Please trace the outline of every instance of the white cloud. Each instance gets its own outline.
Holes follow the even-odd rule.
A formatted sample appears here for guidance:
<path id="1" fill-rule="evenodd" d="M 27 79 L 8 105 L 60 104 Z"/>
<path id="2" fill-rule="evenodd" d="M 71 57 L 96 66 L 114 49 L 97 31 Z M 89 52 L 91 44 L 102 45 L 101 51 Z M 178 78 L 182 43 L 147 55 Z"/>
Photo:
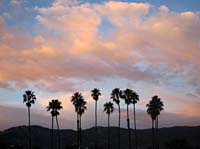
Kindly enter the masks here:
<path id="1" fill-rule="evenodd" d="M 14 7 L 17 7 L 26 2 L 26 0 L 10 0 L 9 4 Z"/>

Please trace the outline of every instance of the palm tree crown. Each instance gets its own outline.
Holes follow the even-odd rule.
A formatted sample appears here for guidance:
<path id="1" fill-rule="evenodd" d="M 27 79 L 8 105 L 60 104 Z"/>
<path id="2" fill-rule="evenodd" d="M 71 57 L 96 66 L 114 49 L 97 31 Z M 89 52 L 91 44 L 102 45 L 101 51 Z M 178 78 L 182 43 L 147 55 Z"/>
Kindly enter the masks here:
<path id="1" fill-rule="evenodd" d="M 84 98 L 81 93 L 78 92 L 74 93 L 74 94 L 71 99 L 71 101 L 75 107 L 75 111 L 80 115 L 82 115 L 85 111 L 87 109 L 86 105 L 87 103 L 88 102 L 84 101 Z"/>
<path id="2" fill-rule="evenodd" d="M 84 101 L 84 98 L 81 93 L 78 92 L 74 93 L 74 94 L 71 99 L 71 101 L 75 107 L 75 111 L 79 114 L 82 115 L 86 109 L 87 109 L 85 105 L 86 105 L 86 101 Z"/>
<path id="3" fill-rule="evenodd" d="M 120 97 L 126 101 L 124 102 L 128 105 L 131 104 L 133 97 L 134 91 L 130 89 L 127 89 L 123 91 L 120 91 Z"/>
<path id="4" fill-rule="evenodd" d="M 152 100 L 150 100 L 149 104 L 145 105 L 147 106 L 147 113 L 152 116 L 151 117 L 154 121 L 158 115 L 159 115 L 162 110 L 164 110 L 163 105 L 164 107 L 164 105 L 160 98 L 156 95 L 152 97 Z"/>
<path id="5" fill-rule="evenodd" d="M 135 92 L 133 90 L 132 94 L 132 98 L 131 102 L 132 104 L 136 104 L 139 100 L 139 95 Z"/>
<path id="6" fill-rule="evenodd" d="M 58 116 L 59 114 L 59 110 L 63 108 L 61 105 L 61 103 L 62 102 L 58 101 L 58 99 L 54 99 L 50 102 L 48 103 L 50 104 L 46 107 L 48 112 L 49 110 L 51 114 L 54 118 L 54 116 Z"/>
<path id="7" fill-rule="evenodd" d="M 99 96 L 101 96 L 100 90 L 96 88 L 95 88 L 90 92 L 92 92 L 91 95 L 96 102 L 99 98 Z"/>
<path id="8" fill-rule="evenodd" d="M 33 91 L 29 90 L 25 91 L 25 94 L 23 94 L 23 103 L 26 103 L 26 105 L 29 109 L 31 106 L 31 104 L 34 104 L 36 99 L 36 96 L 35 96 Z"/>
<path id="9" fill-rule="evenodd" d="M 106 112 L 106 114 L 110 115 L 114 110 L 113 103 L 111 102 L 106 102 L 104 105 L 104 112 Z"/>
<path id="10" fill-rule="evenodd" d="M 119 88 L 114 88 L 116 89 L 113 89 L 111 94 L 111 98 L 118 106 L 120 103 L 120 89 Z"/>

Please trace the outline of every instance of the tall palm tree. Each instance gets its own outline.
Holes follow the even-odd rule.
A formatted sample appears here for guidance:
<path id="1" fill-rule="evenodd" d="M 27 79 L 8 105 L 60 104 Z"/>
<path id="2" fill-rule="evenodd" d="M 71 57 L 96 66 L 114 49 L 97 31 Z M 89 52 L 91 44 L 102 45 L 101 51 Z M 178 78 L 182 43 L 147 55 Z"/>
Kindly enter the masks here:
<path id="1" fill-rule="evenodd" d="M 81 136 L 81 122 L 82 114 L 84 114 L 84 113 L 87 108 L 86 107 L 86 103 L 88 102 L 84 101 L 84 98 L 81 93 L 77 92 L 75 93 L 74 93 L 71 99 L 71 101 L 73 104 L 75 108 L 75 112 L 77 113 L 77 145 L 79 149 L 81 146 L 82 141 Z"/>
<path id="2" fill-rule="evenodd" d="M 129 106 L 131 103 L 133 94 L 133 90 L 129 89 L 127 89 L 123 91 L 120 91 L 120 98 L 124 99 L 125 103 L 127 106 L 127 120 L 128 134 L 128 139 L 129 145 L 128 143 L 129 149 L 133 148 L 131 146 L 131 134 L 130 127 L 129 112 Z"/>
<path id="3" fill-rule="evenodd" d="M 134 127 L 135 141 L 135 148 L 137 149 L 138 147 L 138 140 L 137 135 L 136 122 L 136 114 L 135 105 L 139 100 L 139 95 L 135 92 L 132 93 L 132 98 L 131 103 L 133 104 L 134 118 Z"/>
<path id="4" fill-rule="evenodd" d="M 83 98 L 82 97 L 83 101 L 81 101 L 81 103 L 79 107 L 78 106 L 78 111 L 80 122 L 80 132 L 79 130 L 80 134 L 80 148 L 82 148 L 82 131 L 81 127 L 82 123 L 82 116 L 84 113 L 86 109 L 87 111 L 86 103 L 87 105 L 87 102 L 83 100 L 85 99 Z"/>
<path id="5" fill-rule="evenodd" d="M 153 97 L 157 99 L 156 102 L 157 100 L 156 105 L 156 106 L 158 110 L 156 118 L 156 129 L 157 135 L 156 133 L 157 139 L 156 138 L 157 144 L 157 149 L 159 149 L 159 131 L 158 127 L 159 127 L 158 121 L 158 117 L 159 117 L 161 111 L 165 109 L 163 108 L 164 106 L 163 102 L 160 100 L 162 99 L 157 97 L 159 96 L 155 96 Z"/>
<path id="6" fill-rule="evenodd" d="M 62 103 L 57 99 L 53 99 L 46 108 L 47 108 L 47 111 L 50 111 L 52 118 L 52 123 L 51 138 L 51 149 L 55 148 L 54 147 L 53 141 L 53 137 L 54 121 L 54 116 L 56 119 L 56 121 L 58 133 L 58 148 L 60 149 L 61 147 L 60 132 L 58 120 L 59 110 L 63 108 L 61 105 Z"/>
<path id="7" fill-rule="evenodd" d="M 118 149 L 120 149 L 120 144 L 121 146 L 120 142 L 121 138 L 120 140 L 120 125 L 121 117 L 120 102 L 120 89 L 118 88 L 116 88 L 112 90 L 111 94 L 111 98 L 113 101 L 114 102 L 117 104 L 118 108 L 118 113 L 119 111 L 118 116 L 119 114 L 118 123 Z"/>
<path id="8" fill-rule="evenodd" d="M 78 111 L 78 107 L 80 104 L 80 102 L 79 102 L 81 98 L 83 98 L 81 94 L 78 92 L 77 92 L 73 94 L 71 98 L 71 101 L 75 108 L 75 111 L 77 115 L 77 148 L 81 147 L 80 146 L 79 135 L 79 129 L 80 131 L 79 126 L 79 115 L 77 111 Z"/>
<path id="9" fill-rule="evenodd" d="M 108 149 L 110 149 L 110 115 L 114 110 L 113 103 L 111 102 L 106 102 L 104 105 L 104 113 L 105 111 L 108 116 Z"/>
<path id="10" fill-rule="evenodd" d="M 155 144 L 157 149 L 159 148 L 158 137 L 158 117 L 160 114 L 160 113 L 163 109 L 164 104 L 163 103 L 160 98 L 156 95 L 154 96 L 153 96 L 151 100 L 150 99 L 149 104 L 145 105 L 147 106 L 147 113 L 151 116 L 152 122 L 152 143 L 153 149 L 155 149 Z M 155 140 L 155 127 L 157 132 L 156 138 L 158 139 Z M 156 145 L 155 143 L 156 140 Z"/>
<path id="11" fill-rule="evenodd" d="M 95 137 L 96 135 L 95 144 L 95 148 L 97 148 L 97 137 L 98 139 L 97 134 L 97 102 L 99 98 L 99 96 L 101 96 L 100 90 L 96 88 L 95 88 L 91 91 L 91 95 L 95 101 Z"/>
<path id="12" fill-rule="evenodd" d="M 30 124 L 31 126 L 30 122 L 31 124 L 30 119 L 30 111 L 31 105 L 35 103 L 36 97 L 34 94 L 34 92 L 30 90 L 26 90 L 24 94 L 23 95 L 23 103 L 25 103 L 28 109 L 28 125 L 29 139 L 29 149 L 31 149 L 32 144 L 31 143 L 31 127 Z"/>

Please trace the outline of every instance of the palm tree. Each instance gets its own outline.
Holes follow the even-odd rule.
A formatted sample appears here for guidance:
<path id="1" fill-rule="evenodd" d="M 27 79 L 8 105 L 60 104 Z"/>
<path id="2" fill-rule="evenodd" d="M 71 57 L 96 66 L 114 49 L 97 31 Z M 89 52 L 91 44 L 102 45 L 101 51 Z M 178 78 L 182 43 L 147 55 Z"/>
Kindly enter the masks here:
<path id="1" fill-rule="evenodd" d="M 80 134 L 80 148 L 82 148 L 82 131 L 81 126 L 82 122 L 81 124 L 82 120 L 82 115 L 84 114 L 85 110 L 87 110 L 86 104 L 88 103 L 85 101 L 84 102 L 84 98 L 82 98 L 83 100 L 81 102 L 80 106 L 78 108 L 78 112 L 77 113 L 79 114 L 80 124 L 80 132 L 79 130 Z"/>
<path id="2" fill-rule="evenodd" d="M 116 89 L 113 89 L 111 94 L 111 98 L 113 101 L 114 102 L 117 104 L 118 108 L 119 115 L 118 113 L 119 116 L 118 121 L 118 149 L 120 149 L 120 124 L 121 118 L 120 103 L 120 89 L 118 88 L 114 88 Z"/>
<path id="3" fill-rule="evenodd" d="M 75 93 L 74 93 L 71 99 L 71 101 L 73 104 L 75 108 L 75 110 L 77 114 L 77 144 L 78 148 L 80 148 L 82 143 L 81 128 L 81 122 L 82 114 L 84 114 L 84 113 L 87 108 L 86 107 L 86 103 L 88 102 L 84 101 L 84 99 L 81 93 L 77 92 Z"/>
<path id="4" fill-rule="evenodd" d="M 60 139 L 60 132 L 58 120 L 59 110 L 63 108 L 61 105 L 62 103 L 57 99 L 53 99 L 46 108 L 47 108 L 47 111 L 50 111 L 52 118 L 52 124 L 51 139 L 51 149 L 55 148 L 54 147 L 53 141 L 53 137 L 54 121 L 54 116 L 56 119 L 56 121 L 58 133 L 58 143 L 59 141 L 58 146 L 59 144 L 58 148 L 60 149 L 61 148 L 60 145 L 61 144 Z"/>
<path id="5" fill-rule="evenodd" d="M 99 98 L 99 96 L 101 96 L 100 90 L 96 88 L 95 88 L 91 91 L 91 95 L 95 101 L 95 137 L 96 135 L 95 144 L 95 148 L 97 148 L 97 137 L 98 139 L 97 134 L 97 102 Z"/>
<path id="6" fill-rule="evenodd" d="M 28 125 L 29 139 L 29 149 L 31 149 L 32 144 L 31 143 L 31 129 L 30 124 L 31 126 L 30 121 L 30 111 L 31 105 L 35 103 L 36 97 L 34 94 L 34 92 L 30 90 L 26 90 L 24 94 L 23 95 L 23 103 L 26 103 L 26 105 L 28 109 Z"/>
<path id="7" fill-rule="evenodd" d="M 152 122 L 152 143 L 153 149 L 155 149 L 155 132 L 154 128 L 156 128 L 157 133 L 156 146 L 157 149 L 159 148 L 158 137 L 158 117 L 160 114 L 160 113 L 163 109 L 164 104 L 163 103 L 160 98 L 156 95 L 154 96 L 153 96 L 149 103 L 150 104 L 145 105 L 147 106 L 147 113 L 151 116 Z"/>
<path id="8" fill-rule="evenodd" d="M 113 103 L 111 102 L 106 102 L 104 105 L 104 113 L 105 111 L 108 116 L 108 149 L 110 149 L 110 115 L 114 110 Z"/>
<path id="9" fill-rule="evenodd" d="M 160 98 L 157 97 L 159 96 L 155 96 L 153 97 L 157 99 L 156 102 L 157 100 L 156 105 L 156 106 L 158 110 L 156 120 L 156 125 L 157 139 L 156 138 L 157 142 L 157 149 L 159 149 L 159 133 L 158 126 L 159 128 L 158 122 L 158 118 L 160 114 L 161 111 L 165 109 L 163 107 L 164 105 Z"/>
<path id="10" fill-rule="evenodd" d="M 80 117 L 80 146 L 82 149 L 82 133 L 81 124 L 82 124 L 81 121 L 82 123 L 81 119 L 83 114 L 84 114 L 85 110 L 87 110 L 87 107 L 85 106 L 87 102 L 85 101 L 83 101 L 81 107 L 80 105 L 80 109 L 78 113 L 79 113 Z"/>
<path id="11" fill-rule="evenodd" d="M 78 143 L 80 143 L 79 138 L 79 115 L 77 111 L 78 107 L 80 104 L 79 102 L 82 97 L 80 93 L 77 92 L 73 94 L 71 98 L 71 102 L 72 102 L 75 108 L 75 112 L 77 113 L 77 145 L 78 149 L 80 144 Z"/>
<path id="12" fill-rule="evenodd" d="M 136 123 L 136 118 L 135 105 L 139 100 L 139 95 L 135 92 L 132 93 L 132 98 L 131 103 L 133 104 L 134 118 L 134 127 L 135 141 L 135 148 L 137 149 L 138 147 L 138 140 L 137 136 Z"/>
<path id="13" fill-rule="evenodd" d="M 73 94 L 71 98 L 71 101 L 75 108 L 76 113 L 77 127 L 77 135 L 76 133 L 77 139 L 77 147 L 79 147 L 79 116 L 77 110 L 78 104 L 78 100 L 80 97 L 79 93 L 77 92 Z"/>
<path id="14" fill-rule="evenodd" d="M 153 104 L 152 100 L 148 103 L 150 104 L 145 105 L 147 106 L 147 113 L 151 116 L 152 122 L 152 149 L 155 149 L 155 143 L 154 138 L 155 140 L 154 132 L 154 128 L 155 124 L 154 126 L 155 122 L 154 122 L 156 118 L 155 109 L 154 105 Z"/>
<path id="15" fill-rule="evenodd" d="M 120 98 L 124 99 L 125 101 L 126 106 L 127 104 L 127 119 L 128 133 L 128 140 L 129 144 L 127 145 L 129 145 L 129 149 L 131 149 L 131 133 L 130 128 L 129 113 L 129 104 L 131 104 L 133 94 L 133 90 L 129 89 L 127 89 L 123 91 L 120 91 Z"/>

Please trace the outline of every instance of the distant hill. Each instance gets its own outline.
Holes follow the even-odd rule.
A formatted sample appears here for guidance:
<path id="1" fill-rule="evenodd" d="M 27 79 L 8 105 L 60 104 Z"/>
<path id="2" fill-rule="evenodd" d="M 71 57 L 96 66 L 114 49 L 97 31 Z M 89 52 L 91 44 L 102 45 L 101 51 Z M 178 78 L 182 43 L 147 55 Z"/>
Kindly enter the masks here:
<path id="1" fill-rule="evenodd" d="M 165 149 L 166 144 L 172 144 L 175 139 L 176 143 L 178 139 L 186 142 L 195 149 L 200 149 L 200 126 L 196 127 L 180 127 L 162 128 L 159 130 L 160 142 L 160 149 Z M 17 126 L 19 127 L 14 127 L 6 130 L 0 133 L 0 145 L 17 145 L 26 146 L 28 141 L 28 127 L 24 126 Z M 34 145 L 39 147 L 43 149 L 50 149 L 50 143 L 51 129 L 46 128 L 39 126 L 32 126 L 31 130 L 32 130 L 32 141 Z M 67 148 L 65 147 L 76 143 L 76 131 L 68 129 L 60 130 L 61 134 L 62 149 Z M 151 146 L 151 129 L 145 129 L 143 130 L 138 130 L 138 136 L 140 149 L 146 149 Z M 82 131 L 83 141 L 83 146 L 87 147 L 86 146 L 90 149 L 94 149 L 95 136 L 95 132 L 94 128 L 90 128 Z M 107 127 L 98 127 L 98 142 L 99 146 L 103 149 L 107 147 Z M 112 149 L 117 149 L 117 127 L 111 127 L 111 141 Z M 126 149 L 128 142 L 127 133 L 127 129 L 121 128 L 121 135 L 122 149 Z M 55 145 L 57 145 L 57 132 L 58 131 L 54 130 Z M 132 135 L 134 132 L 132 129 Z M 134 142 L 134 136 L 133 139 L 133 144 Z"/>

